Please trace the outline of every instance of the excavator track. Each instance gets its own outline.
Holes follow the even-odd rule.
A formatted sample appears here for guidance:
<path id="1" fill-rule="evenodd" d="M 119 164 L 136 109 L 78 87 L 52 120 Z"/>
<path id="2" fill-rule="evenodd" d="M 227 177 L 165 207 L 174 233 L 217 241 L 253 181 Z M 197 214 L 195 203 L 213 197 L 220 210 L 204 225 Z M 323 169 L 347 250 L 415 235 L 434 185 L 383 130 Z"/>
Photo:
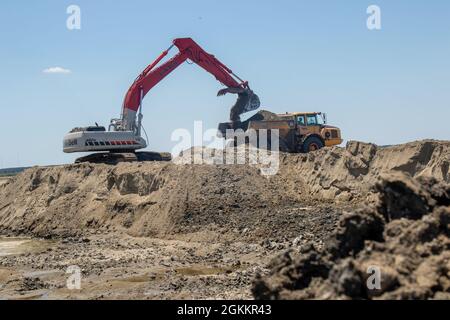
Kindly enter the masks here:
<path id="1" fill-rule="evenodd" d="M 122 162 L 146 162 L 150 161 L 157 162 L 155 161 L 166 162 L 171 161 L 172 157 L 170 153 L 146 152 L 138 152 L 120 153 L 109 152 L 105 153 L 97 153 L 91 154 L 87 156 L 78 158 L 75 161 L 75 163 L 99 163 L 106 164 L 115 165 Z"/>

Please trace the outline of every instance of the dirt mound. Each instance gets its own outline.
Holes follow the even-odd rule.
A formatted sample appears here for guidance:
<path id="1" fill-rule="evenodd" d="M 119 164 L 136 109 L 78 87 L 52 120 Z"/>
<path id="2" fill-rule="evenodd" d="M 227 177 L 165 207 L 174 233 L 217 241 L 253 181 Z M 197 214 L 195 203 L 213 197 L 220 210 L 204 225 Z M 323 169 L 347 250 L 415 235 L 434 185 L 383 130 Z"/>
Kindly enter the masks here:
<path id="1" fill-rule="evenodd" d="M 318 250 L 312 246 L 305 246 L 298 252 L 288 252 L 272 262 L 270 275 L 256 280 L 253 287 L 254 296 L 258 299 L 391 299 L 450 299 L 450 184 L 423 177 L 415 179 L 404 173 L 392 173 L 384 177 L 376 185 L 379 198 L 377 205 L 346 214 L 341 217 L 337 230 L 327 243 L 324 250 Z"/>
<path id="2" fill-rule="evenodd" d="M 27 170 L 0 186 L 0 233 L 31 234 L 44 237 L 78 235 L 87 232 L 108 232 L 116 230 L 139 236 L 157 236 L 162 237 L 185 235 L 197 239 L 219 239 L 224 241 L 239 238 L 252 240 L 294 238 L 306 231 L 305 226 L 318 238 L 322 238 L 332 229 L 339 214 L 329 208 L 339 201 L 344 204 L 366 198 L 371 193 L 370 188 L 382 172 L 402 171 L 416 177 L 421 176 L 433 177 L 438 181 L 449 182 L 450 142 L 425 141 L 385 148 L 359 142 L 351 142 L 344 148 L 335 147 L 308 154 L 293 155 L 280 153 L 278 172 L 272 176 L 263 176 L 258 165 L 195 164 L 176 161 L 169 163 L 126 163 L 113 166 L 94 164 L 82 164 L 53 167 L 38 167 Z M 195 154 L 204 150 L 192 150 Z M 324 198 L 334 201 L 324 202 Z"/>
<path id="3" fill-rule="evenodd" d="M 267 120 L 265 121 L 276 120 L 280 120 L 280 117 L 276 114 L 266 110 L 261 110 L 258 112 L 247 120 L 245 120 L 249 122 L 252 121 L 260 121 Z"/>
<path id="4" fill-rule="evenodd" d="M 450 142 L 445 142 L 428 140 L 387 147 L 379 147 L 373 144 L 352 141 L 347 144 L 346 148 L 334 147 L 330 149 L 324 149 L 305 155 L 284 155 L 282 161 L 285 171 L 294 172 L 303 178 L 305 183 L 309 186 L 311 194 L 330 199 L 341 199 L 345 200 L 366 196 L 381 174 L 391 172 L 405 172 L 414 177 L 433 177 L 439 181 L 450 182 L 449 168 L 450 164 Z"/>
<path id="5" fill-rule="evenodd" d="M 173 163 L 131 163 L 114 166 L 85 164 L 46 168 L 33 168 L 14 178 L 0 189 L 0 231 L 12 231 L 16 234 L 30 233 L 45 237 L 53 235 L 64 236 L 75 235 L 91 230 L 109 231 L 122 230 L 134 235 L 150 236 L 202 232 L 204 237 L 220 237 L 225 240 L 243 232 L 248 227 L 248 236 L 255 234 L 283 234 L 282 230 L 273 229 L 270 224 L 290 224 L 283 219 L 293 219 L 293 215 L 283 217 L 271 216 L 274 208 L 288 207 L 292 210 L 291 204 L 299 201 L 298 191 L 286 196 L 278 187 L 282 183 L 277 176 L 270 180 L 260 175 L 258 169 L 243 165 L 230 166 L 190 165 L 177 165 Z M 259 218 L 266 219 L 266 223 L 259 223 Z"/>

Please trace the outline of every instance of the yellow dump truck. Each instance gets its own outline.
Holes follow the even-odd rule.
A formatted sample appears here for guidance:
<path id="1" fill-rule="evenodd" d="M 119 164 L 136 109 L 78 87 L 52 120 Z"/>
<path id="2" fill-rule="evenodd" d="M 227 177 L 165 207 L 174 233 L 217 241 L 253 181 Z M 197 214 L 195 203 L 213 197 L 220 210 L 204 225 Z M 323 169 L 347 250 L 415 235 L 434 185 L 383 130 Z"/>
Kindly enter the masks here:
<path id="1" fill-rule="evenodd" d="M 334 126 L 327 125 L 327 121 L 326 114 L 319 112 L 297 112 L 281 114 L 276 114 L 266 111 L 261 111 L 247 120 L 242 122 L 231 122 L 219 124 L 219 131 L 222 136 L 226 138 L 227 129 L 241 130 L 245 133 L 252 129 L 258 133 L 259 130 L 267 130 L 267 136 L 271 137 L 271 130 L 278 130 L 279 146 L 280 151 L 295 153 L 304 152 L 304 153 L 320 149 L 326 146 L 333 146 L 341 144 L 343 142 L 340 129 Z M 270 138 L 267 145 L 270 148 L 271 143 Z"/>

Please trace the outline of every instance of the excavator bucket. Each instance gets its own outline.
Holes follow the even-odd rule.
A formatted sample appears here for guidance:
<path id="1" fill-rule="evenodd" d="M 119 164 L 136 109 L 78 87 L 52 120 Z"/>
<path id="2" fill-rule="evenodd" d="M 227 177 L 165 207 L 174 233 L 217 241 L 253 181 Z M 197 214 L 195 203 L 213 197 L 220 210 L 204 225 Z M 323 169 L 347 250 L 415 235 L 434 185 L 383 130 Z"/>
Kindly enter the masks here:
<path id="1" fill-rule="evenodd" d="M 247 104 L 247 105 L 244 110 L 244 114 L 245 112 L 249 112 L 255 110 L 259 108 L 261 103 L 260 104 L 260 100 L 258 96 L 252 92 L 252 93 Z"/>
<path id="2" fill-rule="evenodd" d="M 231 109 L 230 116 L 230 120 L 233 122 L 240 122 L 240 115 L 244 113 L 258 109 L 260 106 L 260 101 L 259 97 L 250 90 L 246 90 L 238 94 L 238 98 L 235 104 Z"/>
<path id="3" fill-rule="evenodd" d="M 245 91 L 238 93 L 238 98 L 235 104 L 231 109 L 230 116 L 230 122 L 220 123 L 218 127 L 218 132 L 217 136 L 222 138 L 226 136 L 226 130 L 230 129 L 234 130 L 241 129 L 245 131 L 248 124 L 248 120 L 241 123 L 240 115 L 244 113 L 258 109 L 260 106 L 260 101 L 259 97 L 250 90 L 246 89 Z"/>

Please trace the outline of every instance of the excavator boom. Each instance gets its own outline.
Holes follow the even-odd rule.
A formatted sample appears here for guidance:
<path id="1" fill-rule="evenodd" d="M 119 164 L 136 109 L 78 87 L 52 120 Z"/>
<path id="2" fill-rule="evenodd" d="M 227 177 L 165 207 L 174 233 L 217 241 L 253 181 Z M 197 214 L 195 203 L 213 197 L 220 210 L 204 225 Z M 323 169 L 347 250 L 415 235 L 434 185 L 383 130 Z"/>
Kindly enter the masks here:
<path id="1" fill-rule="evenodd" d="M 242 80 L 238 77 L 226 66 L 216 58 L 202 49 L 195 41 L 190 38 L 180 38 L 174 40 L 171 47 L 163 52 L 155 61 L 145 68 L 129 89 L 125 97 L 123 107 L 123 124 L 126 129 L 132 130 L 136 120 L 136 115 L 144 97 L 150 90 L 180 65 L 187 60 L 194 62 L 212 75 L 227 88 L 219 91 L 218 95 L 222 95 L 228 93 L 234 93 L 239 95 L 237 106 L 233 107 L 231 120 L 236 121 L 238 116 L 242 113 L 259 108 L 259 99 L 250 89 L 247 82 Z M 175 56 L 159 66 L 156 65 L 165 57 L 174 45 L 180 50 Z"/>

